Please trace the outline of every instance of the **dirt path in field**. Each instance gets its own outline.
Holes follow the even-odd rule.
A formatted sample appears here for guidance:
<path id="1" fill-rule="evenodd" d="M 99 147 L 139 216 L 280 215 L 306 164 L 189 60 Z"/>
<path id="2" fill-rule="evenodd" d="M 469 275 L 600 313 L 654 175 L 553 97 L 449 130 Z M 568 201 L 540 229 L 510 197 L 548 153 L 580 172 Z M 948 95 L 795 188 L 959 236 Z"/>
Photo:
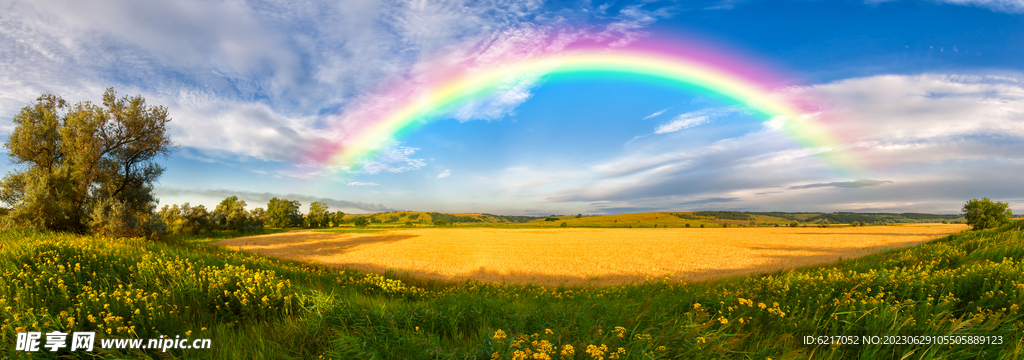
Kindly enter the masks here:
<path id="1" fill-rule="evenodd" d="M 681 229 L 544 229 L 430 228 L 395 230 L 377 233 L 330 233 L 301 231 L 224 240 L 213 244 L 237 250 L 255 252 L 280 258 L 320 263 L 335 267 L 378 272 L 392 270 L 420 277 L 459 280 L 470 278 L 485 281 L 546 284 L 607 285 L 662 277 L 699 281 L 727 276 L 776 271 L 858 257 L 888 249 L 907 247 L 963 230 L 963 225 L 924 224 L 918 225 L 837 228 L 735 228 Z"/>

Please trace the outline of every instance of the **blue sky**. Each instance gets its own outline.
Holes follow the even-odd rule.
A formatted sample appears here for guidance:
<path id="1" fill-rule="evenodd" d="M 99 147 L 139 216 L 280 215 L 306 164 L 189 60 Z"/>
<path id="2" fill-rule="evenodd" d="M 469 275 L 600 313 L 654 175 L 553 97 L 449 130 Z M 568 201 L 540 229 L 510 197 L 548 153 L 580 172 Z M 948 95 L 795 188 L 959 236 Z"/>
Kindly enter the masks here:
<path id="1" fill-rule="evenodd" d="M 1019 0 L 835 2 L 831 1 L 589 2 L 492 1 L 181 1 L 156 3 L 129 1 L 0 1 L 0 118 L 8 120 L 42 92 L 53 92 L 70 101 L 97 100 L 107 86 L 123 94 L 142 94 L 151 103 L 170 108 L 172 137 L 181 150 L 161 162 L 168 168 L 156 188 L 162 204 L 189 202 L 210 205 L 235 194 L 256 208 L 274 196 L 300 200 L 304 208 L 317 199 L 346 212 L 409 210 L 539 215 L 712 209 L 759 211 L 873 211 L 955 213 L 967 199 L 983 196 L 1010 203 L 1017 210 L 1024 202 L 1024 2 Z M 520 46 L 533 37 L 591 33 L 621 44 L 668 37 L 712 44 L 786 76 L 787 85 L 777 92 L 826 99 L 825 113 L 840 120 L 830 125 L 870 167 L 852 174 L 825 165 L 816 149 L 805 148 L 734 104 L 676 88 L 618 77 L 548 81 L 518 94 L 524 99 L 485 115 L 435 119 L 405 136 L 369 166 L 352 172 L 306 162 L 301 155 L 356 102 L 424 68 L 427 60 L 446 54 Z M 4 120 L 0 130 L 5 138 L 13 123 Z"/>

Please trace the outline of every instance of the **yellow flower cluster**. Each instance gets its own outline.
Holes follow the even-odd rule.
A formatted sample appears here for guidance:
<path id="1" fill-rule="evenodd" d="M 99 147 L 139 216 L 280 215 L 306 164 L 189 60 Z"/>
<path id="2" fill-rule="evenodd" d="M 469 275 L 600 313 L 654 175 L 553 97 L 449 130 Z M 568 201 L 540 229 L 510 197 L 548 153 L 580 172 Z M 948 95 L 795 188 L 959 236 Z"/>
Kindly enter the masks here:
<path id="1" fill-rule="evenodd" d="M 505 345 L 504 339 L 511 337 L 505 331 L 499 329 L 495 331 L 491 337 L 496 351 L 492 353 L 491 358 L 496 360 L 504 358 L 516 360 L 535 359 L 553 359 L 557 356 L 561 359 L 574 359 L 576 354 L 576 346 L 566 343 L 558 343 L 566 336 L 557 336 L 552 329 L 544 329 L 543 334 L 535 333 L 531 335 L 521 334 L 512 337 L 512 341 Z M 588 344 L 584 348 L 588 358 L 596 360 L 625 358 L 630 352 L 640 355 L 644 355 L 648 358 L 661 358 L 655 351 L 667 351 L 665 345 L 654 347 L 652 335 L 648 334 L 636 334 L 629 336 L 627 328 L 620 326 L 615 326 L 604 339 L 608 343 Z M 603 334 L 600 328 L 596 328 L 593 332 L 599 335 Z"/>
<path id="2" fill-rule="evenodd" d="M 381 275 L 373 273 L 358 273 L 342 272 L 335 282 L 344 286 L 351 286 L 360 290 L 364 293 L 369 295 L 373 294 L 386 296 L 401 297 L 408 299 L 421 299 L 429 293 L 417 287 L 408 285 L 399 280 L 387 278 Z"/>
<path id="3" fill-rule="evenodd" d="M 243 265 L 224 265 L 205 264 L 174 254 L 141 239 L 113 239 L 53 234 L 23 235 L 16 247 L 4 245 L 2 260 L 7 264 L 17 258 L 18 267 L 2 266 L 0 272 L 0 334 L 20 328 L 31 331 L 97 331 L 98 335 L 127 338 L 155 337 L 164 332 L 191 333 L 191 329 L 176 328 L 188 323 L 181 320 L 187 317 L 217 317 L 259 319 L 286 313 L 292 309 L 294 292 L 289 281 L 281 279 L 272 271 L 250 269 Z M 0 232 L 0 237 L 12 235 Z"/>

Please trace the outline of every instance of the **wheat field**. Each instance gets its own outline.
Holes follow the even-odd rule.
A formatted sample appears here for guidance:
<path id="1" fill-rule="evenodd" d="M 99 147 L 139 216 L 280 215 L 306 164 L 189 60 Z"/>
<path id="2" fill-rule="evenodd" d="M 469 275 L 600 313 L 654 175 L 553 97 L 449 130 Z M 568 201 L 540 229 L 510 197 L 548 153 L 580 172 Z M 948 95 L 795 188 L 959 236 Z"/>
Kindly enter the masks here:
<path id="1" fill-rule="evenodd" d="M 548 229 L 430 228 L 395 230 L 379 233 L 326 233 L 302 231 L 225 240 L 213 244 L 276 257 L 325 264 L 333 267 L 377 272 L 393 270 L 419 277 L 458 280 L 470 278 L 485 281 L 550 285 L 605 285 L 650 279 L 698 281 L 733 275 L 774 271 L 862 256 L 883 250 L 910 246 L 965 229 L 965 225 L 916 224 L 912 225 L 826 228 L 791 228 L 619 229 Z"/>

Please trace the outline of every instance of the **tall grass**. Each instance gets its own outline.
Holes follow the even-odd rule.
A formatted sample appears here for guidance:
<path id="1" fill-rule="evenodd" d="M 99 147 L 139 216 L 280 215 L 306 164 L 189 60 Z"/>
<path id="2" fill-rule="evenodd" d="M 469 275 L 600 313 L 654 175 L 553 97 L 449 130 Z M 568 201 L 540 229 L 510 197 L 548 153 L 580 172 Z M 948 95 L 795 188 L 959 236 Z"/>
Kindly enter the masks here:
<path id="1" fill-rule="evenodd" d="M 960 233 L 911 248 L 823 266 L 695 284 L 655 281 L 600 288 L 554 287 L 467 282 L 454 284 L 413 278 L 392 273 L 382 275 L 336 270 L 224 250 L 199 243 L 167 244 L 132 240 L 12 231 L 0 233 L 0 331 L 5 343 L 0 353 L 3 358 L 124 358 L 297 359 L 320 358 L 351 359 L 527 359 L 645 359 L 658 358 L 745 359 L 1024 359 L 1022 304 L 1024 300 L 1024 221 L 1000 229 Z M 13 346 L 17 331 L 98 331 L 98 336 L 151 338 L 163 335 L 213 339 L 212 350 L 98 350 L 92 353 L 16 353 Z M 803 345 L 804 335 L 978 335 L 1002 337 L 1002 345 Z"/>

